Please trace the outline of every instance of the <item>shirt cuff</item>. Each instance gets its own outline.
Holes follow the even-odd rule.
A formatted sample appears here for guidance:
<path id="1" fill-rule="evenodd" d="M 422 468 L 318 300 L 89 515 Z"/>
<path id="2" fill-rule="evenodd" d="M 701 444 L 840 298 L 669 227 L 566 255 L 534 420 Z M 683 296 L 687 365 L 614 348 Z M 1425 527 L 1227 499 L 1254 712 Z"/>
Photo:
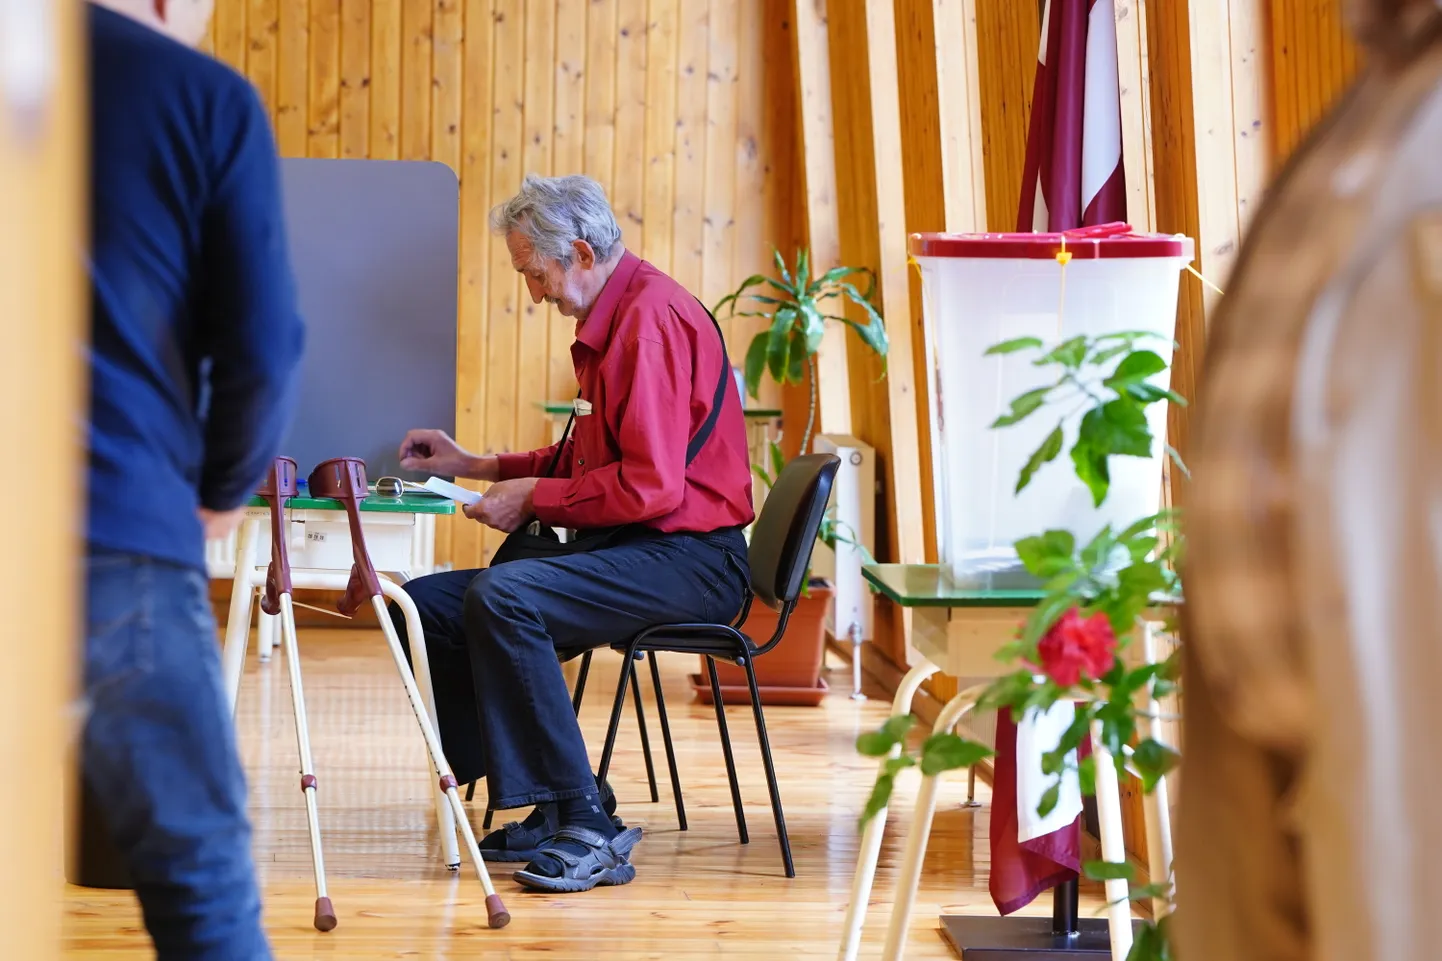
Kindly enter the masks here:
<path id="1" fill-rule="evenodd" d="M 501 453 L 497 455 L 498 471 L 498 480 L 502 481 L 533 476 L 533 456 L 527 452 L 520 453 Z"/>
<path id="2" fill-rule="evenodd" d="M 570 479 L 554 478 L 542 478 L 537 481 L 532 496 L 532 507 L 537 519 L 547 526 L 574 526 L 564 523 L 566 511 L 562 503 L 562 497 L 567 486 L 571 483 Z"/>

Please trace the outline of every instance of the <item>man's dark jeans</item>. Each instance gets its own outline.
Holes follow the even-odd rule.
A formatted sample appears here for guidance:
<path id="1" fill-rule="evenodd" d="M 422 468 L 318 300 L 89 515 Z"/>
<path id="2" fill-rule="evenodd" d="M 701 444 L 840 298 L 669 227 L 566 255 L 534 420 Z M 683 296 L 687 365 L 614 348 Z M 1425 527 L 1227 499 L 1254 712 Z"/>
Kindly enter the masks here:
<path id="1" fill-rule="evenodd" d="M 558 658 L 624 640 L 653 625 L 680 622 L 730 622 L 739 611 L 749 579 L 745 540 L 738 530 L 701 535 L 639 533 L 599 550 L 550 558 L 512 561 L 489 569 L 448 572 L 417 578 L 404 587 L 417 606 L 425 635 L 444 751 L 460 783 L 487 777 L 493 807 L 506 809 L 577 797 L 595 789 L 595 780 Z M 390 616 L 408 650 L 403 617 L 393 604 Z"/>
<path id="2" fill-rule="evenodd" d="M 132 555 L 91 551 L 88 559 L 84 683 L 88 709 L 83 732 L 83 764 L 92 795 L 104 800 L 104 816 L 113 842 L 126 859 L 159 960 L 168 961 L 267 961 L 272 957 L 261 924 L 261 908 L 252 859 L 245 782 L 220 673 L 218 646 L 206 579 L 201 571 Z"/>

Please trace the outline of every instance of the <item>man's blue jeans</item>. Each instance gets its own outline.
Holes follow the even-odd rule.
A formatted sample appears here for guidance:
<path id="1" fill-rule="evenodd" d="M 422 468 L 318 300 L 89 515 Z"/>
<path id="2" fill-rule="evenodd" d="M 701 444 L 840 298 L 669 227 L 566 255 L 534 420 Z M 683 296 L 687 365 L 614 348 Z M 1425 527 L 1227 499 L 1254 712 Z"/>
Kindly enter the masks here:
<path id="1" fill-rule="evenodd" d="M 271 954 L 262 928 L 260 901 L 250 847 L 251 831 L 245 810 L 246 788 L 221 677 L 217 641 L 205 577 L 200 571 L 136 556 L 92 550 L 87 561 L 87 618 L 84 677 L 88 713 L 84 725 L 83 761 L 88 785 L 102 804 L 112 840 L 127 862 L 159 961 L 269 961 Z"/>

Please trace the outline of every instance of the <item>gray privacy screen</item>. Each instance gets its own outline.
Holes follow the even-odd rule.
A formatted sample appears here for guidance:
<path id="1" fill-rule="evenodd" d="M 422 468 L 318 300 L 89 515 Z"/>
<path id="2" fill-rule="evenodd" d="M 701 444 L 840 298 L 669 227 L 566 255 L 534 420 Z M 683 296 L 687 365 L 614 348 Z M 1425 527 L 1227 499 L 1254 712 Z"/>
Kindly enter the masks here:
<path id="1" fill-rule="evenodd" d="M 458 181 L 451 169 L 442 163 L 368 160 L 284 159 L 281 166 L 289 244 L 307 336 L 299 400 L 281 453 L 296 459 L 302 480 L 322 460 L 341 456 L 364 458 L 371 483 L 384 474 L 400 474 L 397 452 L 405 432 L 412 427 L 436 427 L 454 434 L 458 257 Z"/>

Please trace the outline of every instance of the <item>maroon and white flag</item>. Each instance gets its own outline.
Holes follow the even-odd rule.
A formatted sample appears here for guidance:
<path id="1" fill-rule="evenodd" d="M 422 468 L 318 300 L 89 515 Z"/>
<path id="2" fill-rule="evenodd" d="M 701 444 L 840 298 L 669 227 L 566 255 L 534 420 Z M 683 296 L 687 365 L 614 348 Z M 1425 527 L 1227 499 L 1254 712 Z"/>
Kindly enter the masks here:
<path id="1" fill-rule="evenodd" d="M 1122 153 L 1116 30 L 1112 0 L 1047 0 L 1043 9 L 1038 68 L 1036 72 L 1017 231 L 1055 232 L 1127 219 Z"/>
<path id="2" fill-rule="evenodd" d="M 1041 44 L 1034 89 L 1017 231 L 1055 232 L 1127 220 L 1122 153 L 1116 30 L 1112 0 L 1046 0 L 1042 15 Z M 1014 719 L 1004 710 L 998 718 L 990 837 L 991 869 L 989 885 L 994 904 L 1003 915 L 1019 910 L 1045 890 L 1077 877 L 1080 869 L 1080 820 L 1082 800 L 1074 773 L 1063 779 L 1059 802 L 1045 818 L 1036 813 L 1040 796 L 1054 779 L 1041 773 L 1041 755 L 1054 747 L 1074 717 L 1073 705 L 1062 701 L 1043 715 Z M 1085 743 L 1079 756 L 1089 752 Z"/>

